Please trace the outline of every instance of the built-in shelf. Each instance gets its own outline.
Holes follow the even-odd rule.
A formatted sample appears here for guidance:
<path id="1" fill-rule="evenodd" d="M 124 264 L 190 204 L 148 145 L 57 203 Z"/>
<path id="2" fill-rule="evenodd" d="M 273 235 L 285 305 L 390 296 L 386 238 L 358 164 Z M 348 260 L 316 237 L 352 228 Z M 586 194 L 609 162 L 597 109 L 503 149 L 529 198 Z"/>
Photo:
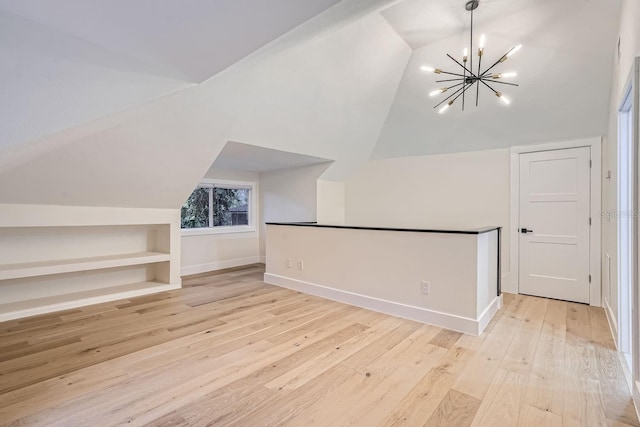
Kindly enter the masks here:
<path id="1" fill-rule="evenodd" d="M 58 274 L 88 271 L 92 270 L 148 264 L 169 261 L 170 259 L 170 254 L 157 252 L 141 252 L 137 253 L 133 253 L 61 260 L 56 260 L 11 264 L 0 264 L 0 280 L 24 278 Z"/>
<path id="2" fill-rule="evenodd" d="M 0 321 L 4 321 L 154 293 L 180 288 L 180 214 L 178 209 L 144 209 L 56 206 L 0 205 Z"/>
<path id="3" fill-rule="evenodd" d="M 43 298 L 32 299 L 14 302 L 10 303 L 0 304 L 0 322 L 20 318 L 79 307 L 94 304 L 139 296 L 159 292 L 181 288 L 181 284 L 170 284 L 155 282 L 140 282 L 135 283 L 73 293 L 56 295 Z"/>

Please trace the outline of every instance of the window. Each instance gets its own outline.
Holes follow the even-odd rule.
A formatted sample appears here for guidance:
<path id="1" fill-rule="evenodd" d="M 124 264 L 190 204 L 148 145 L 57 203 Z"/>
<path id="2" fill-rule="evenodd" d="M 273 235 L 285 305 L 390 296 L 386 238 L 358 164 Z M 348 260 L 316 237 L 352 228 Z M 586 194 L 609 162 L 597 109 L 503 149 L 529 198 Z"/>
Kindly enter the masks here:
<path id="1" fill-rule="evenodd" d="M 216 181 L 214 182 L 203 182 L 196 188 L 182 206 L 181 213 L 181 228 L 184 230 L 206 232 L 219 232 L 252 231 L 253 227 L 252 218 L 254 187 L 253 183 L 237 183 Z"/>

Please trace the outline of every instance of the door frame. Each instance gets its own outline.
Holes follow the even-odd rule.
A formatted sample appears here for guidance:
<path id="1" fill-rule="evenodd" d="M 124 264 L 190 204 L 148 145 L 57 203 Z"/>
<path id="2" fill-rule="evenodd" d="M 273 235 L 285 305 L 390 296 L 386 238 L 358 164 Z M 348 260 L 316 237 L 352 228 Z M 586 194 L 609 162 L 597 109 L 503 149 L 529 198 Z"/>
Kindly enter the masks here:
<path id="1" fill-rule="evenodd" d="M 638 218 L 634 215 L 633 255 L 632 260 L 633 264 L 631 289 L 632 299 L 631 307 L 633 312 L 631 318 L 632 348 L 631 385 L 636 414 L 640 408 L 640 293 L 638 279 L 639 274 L 638 270 L 640 261 Z M 635 57 L 632 63 L 631 69 L 619 96 L 618 106 L 621 106 L 627 93 L 631 92 L 633 106 L 632 115 L 633 138 L 632 143 L 634 154 L 633 164 L 634 174 L 633 180 L 634 202 L 634 210 L 637 210 L 640 202 L 639 168 L 640 158 L 640 106 L 640 57 Z M 613 325 L 616 325 L 616 333 L 619 333 L 615 318 L 607 312 L 607 316 L 613 331 Z M 617 246 L 617 231 L 616 233 L 616 248 Z M 619 348 L 617 340 L 615 347 Z M 618 114 L 619 108 L 615 112 Z"/>
<path id="2" fill-rule="evenodd" d="M 628 344 L 624 332 L 628 332 L 632 336 L 631 347 L 625 348 L 633 358 L 635 342 L 637 338 L 633 340 L 634 326 L 637 322 L 634 318 L 634 312 L 638 312 L 634 304 L 638 274 L 638 264 L 637 260 L 638 248 L 638 237 L 637 222 L 634 215 L 624 217 L 628 222 L 631 231 L 629 248 L 629 271 L 627 295 L 628 301 L 624 302 L 621 276 L 621 222 L 622 216 L 617 215 L 616 234 L 617 302 L 618 316 L 615 331 L 612 329 L 617 349 L 624 353 L 623 347 Z M 629 165 L 630 172 L 628 177 L 629 185 L 628 193 L 631 198 L 631 212 L 638 212 L 638 149 L 636 132 L 633 128 L 635 124 L 634 115 L 635 104 L 634 95 L 634 83 L 632 79 L 627 82 L 617 112 L 617 152 L 616 167 L 617 171 L 616 194 L 616 210 L 618 214 L 622 213 L 620 192 L 621 178 L 621 148 L 620 144 L 622 127 L 621 114 L 625 111 L 627 104 L 631 104 L 631 109 L 627 110 L 631 120 L 632 134 L 633 138 L 629 141 Z M 604 297 L 607 311 L 612 311 Z M 623 320 L 627 322 L 623 327 Z"/>
<path id="3" fill-rule="evenodd" d="M 591 152 L 591 158 L 592 164 L 590 178 L 590 215 L 592 222 L 590 229 L 590 251 L 589 262 L 591 279 L 589 297 L 590 305 L 600 307 L 602 303 L 601 299 L 601 264 L 600 260 L 601 244 L 601 154 L 602 138 L 594 138 L 546 143 L 542 144 L 511 147 L 510 152 L 510 251 L 510 269 L 509 280 L 503 281 L 503 291 L 511 293 L 519 293 L 519 236 L 518 232 L 520 208 L 519 204 L 520 180 L 520 155 L 530 153 L 574 148 L 589 147 Z"/>

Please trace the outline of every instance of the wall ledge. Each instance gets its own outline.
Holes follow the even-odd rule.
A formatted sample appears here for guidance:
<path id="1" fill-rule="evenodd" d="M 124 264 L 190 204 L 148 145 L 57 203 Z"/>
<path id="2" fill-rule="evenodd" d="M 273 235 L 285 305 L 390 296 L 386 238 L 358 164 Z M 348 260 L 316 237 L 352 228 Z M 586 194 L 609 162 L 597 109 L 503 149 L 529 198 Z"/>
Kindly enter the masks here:
<path id="1" fill-rule="evenodd" d="M 427 309 L 341 290 L 326 286 L 268 273 L 264 274 L 264 282 L 274 285 L 363 308 L 391 315 L 472 335 L 480 335 L 493 316 L 502 305 L 502 297 L 496 297 L 478 319 L 474 319 Z"/>

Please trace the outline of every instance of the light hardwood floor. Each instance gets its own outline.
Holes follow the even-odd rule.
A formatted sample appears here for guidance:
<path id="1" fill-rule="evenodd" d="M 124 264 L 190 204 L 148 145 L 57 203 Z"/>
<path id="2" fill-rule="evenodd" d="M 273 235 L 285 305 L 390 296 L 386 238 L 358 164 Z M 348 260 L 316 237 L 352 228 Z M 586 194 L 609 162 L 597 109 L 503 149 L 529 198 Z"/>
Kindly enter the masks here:
<path id="1" fill-rule="evenodd" d="M 19 320 L 0 323 L 0 425 L 106 426 L 110 425 L 331 426 L 639 426 L 602 309 L 533 297 L 505 294 L 505 304 L 481 337 L 468 336 L 263 284 L 261 265 L 216 274 L 186 278 L 184 289 Z"/>

